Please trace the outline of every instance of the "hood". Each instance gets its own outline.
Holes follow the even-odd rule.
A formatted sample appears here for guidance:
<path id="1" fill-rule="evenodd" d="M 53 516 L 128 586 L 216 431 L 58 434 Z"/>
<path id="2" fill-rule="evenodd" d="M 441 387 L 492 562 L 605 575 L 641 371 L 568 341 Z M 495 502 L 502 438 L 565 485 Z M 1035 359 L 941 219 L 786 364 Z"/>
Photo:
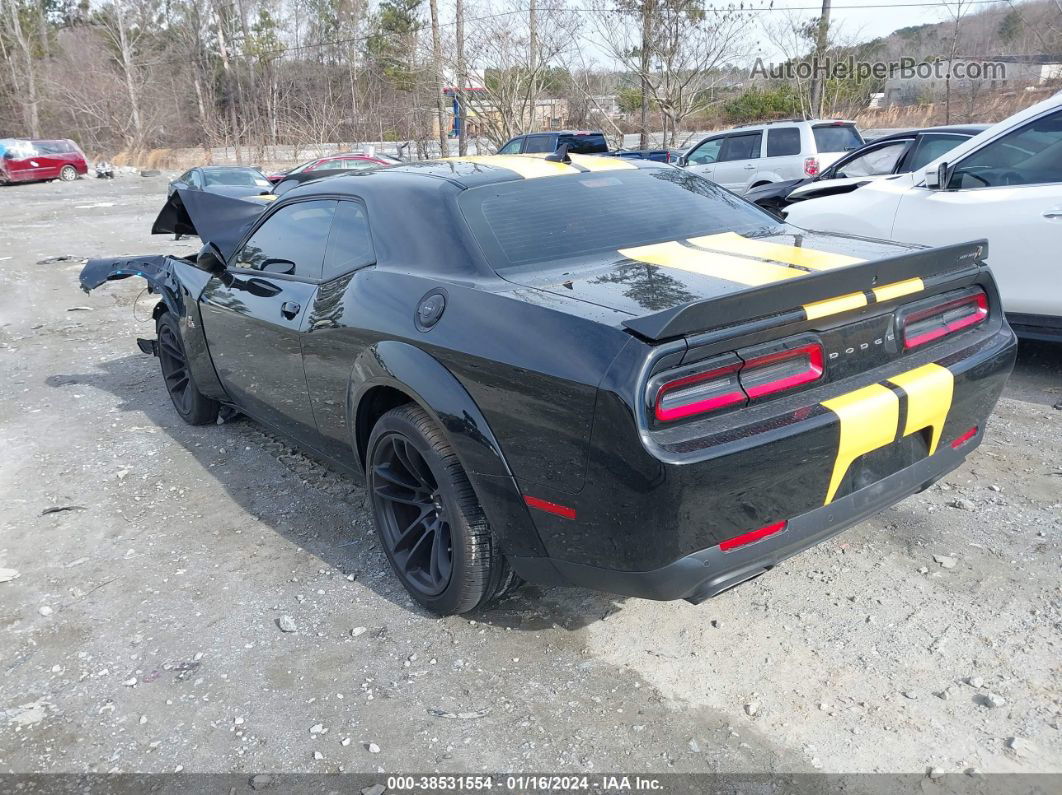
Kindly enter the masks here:
<path id="1" fill-rule="evenodd" d="M 869 261 L 890 258 L 912 251 L 911 246 L 784 227 L 784 231 L 746 237 L 730 232 L 681 241 L 671 241 L 617 251 L 615 255 L 559 269 L 522 274 L 505 274 L 509 281 L 566 298 L 586 302 L 632 316 L 640 316 L 699 301 L 723 297 L 773 283 Z"/>
<path id="2" fill-rule="evenodd" d="M 264 211 L 269 204 L 265 197 L 252 196 L 236 197 L 213 192 L 178 189 L 168 199 L 152 226 L 152 234 L 177 234 L 198 236 L 204 244 L 211 243 L 217 246 L 226 260 L 230 257 L 246 232 Z"/>

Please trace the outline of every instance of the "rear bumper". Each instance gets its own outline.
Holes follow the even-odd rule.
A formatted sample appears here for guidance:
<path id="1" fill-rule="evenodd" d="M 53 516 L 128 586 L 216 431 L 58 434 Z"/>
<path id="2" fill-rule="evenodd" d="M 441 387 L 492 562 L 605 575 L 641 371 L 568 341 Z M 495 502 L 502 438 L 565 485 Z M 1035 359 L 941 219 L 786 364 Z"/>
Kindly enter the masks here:
<path id="1" fill-rule="evenodd" d="M 955 468 L 978 444 L 1015 359 L 1017 342 L 1010 328 L 1002 324 L 984 334 L 970 335 L 924 360 L 912 357 L 892 370 L 873 375 L 875 380 L 907 383 L 899 408 L 901 420 L 894 442 L 847 451 L 856 458 L 841 466 L 841 417 L 808 393 L 763 407 L 773 414 L 682 446 L 674 445 L 651 455 L 634 443 L 621 446 L 624 417 L 601 399 L 595 432 L 604 427 L 610 446 L 607 455 L 594 455 L 606 445 L 592 445 L 588 477 L 580 495 L 535 495 L 571 507 L 579 517 L 573 521 L 536 510 L 532 515 L 547 554 L 540 558 L 513 558 L 512 565 L 525 580 L 544 585 L 578 585 L 625 595 L 657 599 L 705 599 L 768 570 L 776 564 L 919 491 Z M 753 544 L 722 551 L 720 543 L 784 520 L 787 529 Z M 946 376 L 952 387 L 946 391 L 911 389 L 917 383 L 903 378 L 928 368 Z M 874 411 L 857 430 L 862 433 L 875 426 L 897 428 L 899 418 Z M 744 408 L 731 416 L 739 422 L 753 412 Z M 907 415 L 917 418 L 908 429 Z"/>
<path id="2" fill-rule="evenodd" d="M 767 571 L 779 563 L 833 536 L 928 486 L 960 465 L 970 451 L 978 446 L 982 437 L 982 432 L 957 450 L 946 447 L 929 457 L 875 483 L 827 505 L 790 519 L 784 531 L 755 543 L 725 552 L 715 546 L 690 554 L 662 567 L 647 571 L 621 571 L 544 558 L 512 558 L 511 564 L 524 580 L 541 585 L 572 585 L 628 596 L 659 600 L 687 599 L 694 602 L 703 601 Z"/>

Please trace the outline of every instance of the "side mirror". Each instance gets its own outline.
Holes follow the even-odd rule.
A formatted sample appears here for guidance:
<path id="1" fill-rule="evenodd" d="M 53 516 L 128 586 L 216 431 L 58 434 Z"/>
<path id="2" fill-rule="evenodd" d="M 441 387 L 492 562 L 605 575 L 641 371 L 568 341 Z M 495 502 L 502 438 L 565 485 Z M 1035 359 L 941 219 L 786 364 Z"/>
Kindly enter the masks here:
<path id="1" fill-rule="evenodd" d="M 195 266 L 199 269 L 212 274 L 219 273 L 225 269 L 225 263 L 220 251 L 214 243 L 207 243 L 201 248 L 196 257 Z"/>
<path id="2" fill-rule="evenodd" d="M 678 157 L 677 164 L 680 167 L 686 167 L 688 164 L 688 155 L 684 154 Z"/>
<path id="3" fill-rule="evenodd" d="M 949 164 L 946 162 L 942 162 L 937 169 L 927 168 L 924 173 L 925 183 L 927 188 L 941 190 L 945 189 L 949 181 Z"/>

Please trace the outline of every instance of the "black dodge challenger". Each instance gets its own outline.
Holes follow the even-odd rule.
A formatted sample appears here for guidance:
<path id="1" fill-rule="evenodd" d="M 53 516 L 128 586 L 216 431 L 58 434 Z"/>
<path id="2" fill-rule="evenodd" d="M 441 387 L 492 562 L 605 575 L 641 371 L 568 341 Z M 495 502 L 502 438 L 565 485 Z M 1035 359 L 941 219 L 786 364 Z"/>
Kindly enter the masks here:
<path id="1" fill-rule="evenodd" d="M 131 275 L 143 276 L 161 298 L 155 310 L 158 338 L 137 343 L 158 358 L 174 407 L 189 424 L 213 423 L 220 411 L 245 413 L 366 483 L 380 542 L 404 587 L 428 610 L 449 615 L 487 604 L 521 582 L 579 585 L 637 597 L 704 601 L 929 485 L 956 466 L 977 446 L 1015 358 L 1016 341 L 1004 318 L 982 241 L 933 249 L 797 230 L 694 174 L 655 162 L 560 154 L 474 157 L 413 164 L 308 183 L 269 203 L 185 192 L 161 214 L 155 231 L 197 233 L 205 244 L 196 257 L 151 256 L 90 260 L 80 277 L 85 290 Z"/>

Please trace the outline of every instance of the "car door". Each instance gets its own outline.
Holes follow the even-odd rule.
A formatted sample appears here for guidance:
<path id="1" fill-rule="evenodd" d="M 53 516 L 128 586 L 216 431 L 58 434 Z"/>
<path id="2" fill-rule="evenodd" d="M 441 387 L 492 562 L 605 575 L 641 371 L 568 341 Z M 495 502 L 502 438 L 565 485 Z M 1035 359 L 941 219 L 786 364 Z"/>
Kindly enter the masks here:
<path id="1" fill-rule="evenodd" d="M 267 216 L 234 255 L 225 270 L 211 278 L 200 299 L 204 330 L 217 374 L 230 397 L 249 414 L 312 446 L 317 436 L 302 363 L 301 334 L 322 273 L 325 248 L 337 201 L 315 199 L 293 202 L 277 208 Z"/>
<path id="2" fill-rule="evenodd" d="M 723 135 L 706 139 L 686 155 L 685 166 L 689 170 L 708 179 L 714 179 L 714 171 L 727 136 Z"/>
<path id="3" fill-rule="evenodd" d="M 338 203 L 326 251 L 322 282 L 309 310 L 302 340 L 305 374 L 320 439 L 319 450 L 333 459 L 349 465 L 352 435 L 347 423 L 346 396 L 353 366 L 358 357 L 373 340 L 358 328 L 367 322 L 364 313 L 350 309 L 369 289 L 361 279 L 369 272 L 364 269 L 377 262 L 366 207 L 360 200 L 343 198 Z M 385 314 L 392 308 L 381 304 L 378 309 Z"/>
<path id="4" fill-rule="evenodd" d="M 13 148 L 8 150 L 12 156 L 7 162 L 8 171 L 13 181 L 31 181 L 44 179 L 45 166 L 42 162 L 43 156 L 35 144 L 19 140 Z"/>
<path id="5" fill-rule="evenodd" d="M 48 140 L 35 142 L 36 156 L 36 162 L 35 179 L 41 180 L 58 178 L 61 168 L 65 163 L 60 142 Z"/>
<path id="6" fill-rule="evenodd" d="M 1056 109 L 1041 115 L 961 156 L 949 169 L 949 183 L 944 189 L 915 186 L 903 194 L 893 225 L 893 237 L 898 240 L 931 244 L 955 243 L 984 236 L 989 243 L 987 260 L 998 282 L 1005 310 L 1009 313 L 1062 316 L 1062 264 L 1056 252 L 1062 251 L 1062 111 Z"/>
<path id="7" fill-rule="evenodd" d="M 739 194 L 745 193 L 750 186 L 762 153 L 762 131 L 730 133 L 722 148 L 719 160 L 715 168 L 713 178 L 716 183 Z"/>

